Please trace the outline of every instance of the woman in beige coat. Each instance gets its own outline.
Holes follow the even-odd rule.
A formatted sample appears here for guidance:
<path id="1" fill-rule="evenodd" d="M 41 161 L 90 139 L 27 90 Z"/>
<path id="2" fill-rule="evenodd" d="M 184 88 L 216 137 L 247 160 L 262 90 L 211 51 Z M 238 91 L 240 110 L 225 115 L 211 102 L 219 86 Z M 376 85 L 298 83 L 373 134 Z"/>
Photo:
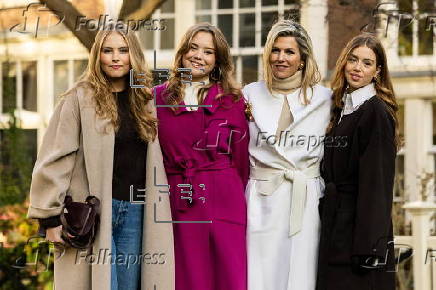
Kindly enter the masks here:
<path id="1" fill-rule="evenodd" d="M 28 217 L 39 220 L 48 241 L 63 243 L 59 218 L 66 194 L 71 195 L 73 200 L 83 202 L 88 195 L 97 196 L 101 202 L 99 231 L 93 246 L 86 250 L 78 250 L 67 246 L 63 255 L 55 259 L 54 272 L 56 289 L 100 289 L 137 289 L 140 280 L 141 289 L 174 289 L 174 261 L 171 216 L 168 200 L 167 183 L 157 136 L 157 122 L 151 94 L 147 88 L 129 89 L 129 70 L 145 74 L 144 87 L 149 87 L 151 83 L 140 44 L 134 34 L 120 30 L 103 30 L 98 32 L 90 54 L 87 70 L 73 88 L 66 92 L 54 111 L 43 140 L 33 172 Z"/>

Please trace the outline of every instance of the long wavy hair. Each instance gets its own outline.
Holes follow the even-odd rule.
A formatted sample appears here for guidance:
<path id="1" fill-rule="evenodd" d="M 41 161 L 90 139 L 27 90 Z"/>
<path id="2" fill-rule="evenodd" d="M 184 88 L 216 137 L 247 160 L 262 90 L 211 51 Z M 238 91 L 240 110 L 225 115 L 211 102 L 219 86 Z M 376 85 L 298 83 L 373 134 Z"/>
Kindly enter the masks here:
<path id="1" fill-rule="evenodd" d="M 172 69 L 172 73 L 168 81 L 168 85 L 164 96 L 167 104 L 176 105 L 180 104 L 184 98 L 184 90 L 185 85 L 181 80 L 181 72 L 178 71 L 178 68 L 183 68 L 182 57 L 190 50 L 193 37 L 199 32 L 206 32 L 212 35 L 215 48 L 216 63 L 214 68 L 209 75 L 210 84 L 200 89 L 198 95 L 199 105 L 203 102 L 205 94 L 210 87 L 217 83 L 221 86 L 221 91 L 217 98 L 224 95 L 234 95 L 234 101 L 238 101 L 242 97 L 242 93 L 240 85 L 235 80 L 233 76 L 234 72 L 234 66 L 229 46 L 221 30 L 214 26 L 208 23 L 199 23 L 190 27 L 183 36 L 177 48 L 175 57 Z M 177 108 L 171 108 L 174 110 Z"/>
<path id="2" fill-rule="evenodd" d="M 317 84 L 321 80 L 321 76 L 313 53 L 313 47 L 312 42 L 306 30 L 298 23 L 292 20 L 280 20 L 272 26 L 267 36 L 263 54 L 263 76 L 267 87 L 270 92 L 272 92 L 273 75 L 270 61 L 270 57 L 274 43 L 278 37 L 287 37 L 289 36 L 294 37 L 299 47 L 301 58 L 304 63 L 304 67 L 302 69 L 302 77 L 301 90 L 303 93 L 303 103 L 307 105 L 310 101 L 307 95 L 308 88 L 311 88 L 313 94 L 313 86 Z"/>
<path id="3" fill-rule="evenodd" d="M 380 41 L 375 35 L 368 33 L 363 33 L 356 36 L 349 41 L 342 51 L 337 61 L 331 83 L 331 87 L 333 91 L 333 113 L 329 124 L 327 128 L 327 132 L 330 132 L 334 125 L 338 123 L 343 106 L 344 106 L 342 100 L 348 86 L 345 76 L 345 68 L 347 60 L 354 49 L 362 46 L 370 48 L 376 56 L 376 65 L 380 70 L 378 75 L 373 81 L 376 92 L 376 97 L 380 98 L 386 105 L 388 111 L 395 123 L 395 145 L 399 148 L 402 143 L 399 136 L 399 129 L 397 113 L 398 111 L 398 105 L 396 99 L 387 64 L 387 61 L 385 51 Z"/>
<path id="4" fill-rule="evenodd" d="M 131 69 L 136 73 L 142 73 L 141 79 L 145 80 L 140 83 L 146 87 L 133 89 L 129 88 L 129 101 L 130 113 L 135 122 L 137 131 L 140 138 L 146 142 L 154 140 L 157 134 L 157 121 L 147 109 L 147 104 L 154 98 L 149 90 L 152 86 L 152 78 L 147 66 L 138 38 L 131 30 L 121 29 L 106 30 L 100 30 L 97 34 L 93 45 L 90 52 L 88 64 L 86 69 L 79 79 L 75 86 L 85 86 L 90 87 L 93 91 L 93 99 L 98 117 L 104 119 L 109 118 L 116 132 L 119 128 L 120 122 L 117 107 L 117 102 L 112 92 L 112 83 L 101 67 L 100 56 L 103 42 L 110 33 L 120 33 L 128 45 Z M 125 76 L 126 82 L 126 86 L 129 86 L 129 74 Z"/>

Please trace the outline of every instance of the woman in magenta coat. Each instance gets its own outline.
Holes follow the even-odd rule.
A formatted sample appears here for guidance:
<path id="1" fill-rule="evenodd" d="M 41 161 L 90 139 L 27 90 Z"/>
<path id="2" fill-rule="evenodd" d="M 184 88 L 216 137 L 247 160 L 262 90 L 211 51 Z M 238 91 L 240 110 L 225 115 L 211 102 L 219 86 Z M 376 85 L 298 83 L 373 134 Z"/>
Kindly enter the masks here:
<path id="1" fill-rule="evenodd" d="M 246 290 L 246 206 L 244 191 L 248 178 L 249 167 L 248 154 L 248 127 L 244 112 L 245 105 L 240 88 L 233 79 L 233 66 L 229 47 L 221 31 L 210 24 L 204 23 L 192 26 L 185 34 L 177 50 L 172 75 L 168 82 L 155 88 L 159 126 L 159 138 L 163 154 L 165 167 L 170 187 L 170 198 L 173 221 L 176 271 L 176 290 Z"/>

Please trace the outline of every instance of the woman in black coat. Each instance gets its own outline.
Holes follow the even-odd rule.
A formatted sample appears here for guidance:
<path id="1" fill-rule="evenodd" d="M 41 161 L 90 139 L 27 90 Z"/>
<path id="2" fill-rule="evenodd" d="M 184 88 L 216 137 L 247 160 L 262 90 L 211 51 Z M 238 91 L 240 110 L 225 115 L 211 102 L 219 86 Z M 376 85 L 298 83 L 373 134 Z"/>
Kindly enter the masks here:
<path id="1" fill-rule="evenodd" d="M 396 153 L 398 146 L 398 122 L 396 114 L 398 108 L 388 70 L 385 52 L 380 42 L 375 36 L 366 33 L 355 37 L 344 48 L 336 64 L 336 68 L 332 83 L 334 107 L 332 117 L 325 139 L 325 151 L 322 174 L 326 184 L 325 196 L 320 200 L 321 232 L 318 267 L 317 290 L 395 290 L 395 272 L 393 237 L 391 214 Z"/>

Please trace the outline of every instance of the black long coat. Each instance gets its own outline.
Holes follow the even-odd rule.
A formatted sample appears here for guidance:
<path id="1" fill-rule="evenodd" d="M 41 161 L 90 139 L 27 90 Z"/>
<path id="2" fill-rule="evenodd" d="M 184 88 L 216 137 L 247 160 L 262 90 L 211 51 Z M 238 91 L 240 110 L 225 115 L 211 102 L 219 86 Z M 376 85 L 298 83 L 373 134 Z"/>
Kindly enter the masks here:
<path id="1" fill-rule="evenodd" d="M 373 96 L 359 107 L 355 112 L 343 116 L 341 122 L 335 126 L 325 139 L 325 153 L 322 168 L 322 174 L 326 184 L 325 196 L 320 200 L 321 232 L 318 267 L 317 290 L 395 290 L 395 275 L 393 235 L 391 212 L 393 197 L 393 184 L 395 167 L 396 147 L 394 142 L 395 130 L 394 122 L 384 102 L 378 96 Z M 371 268 L 369 257 L 379 257 L 379 266 Z"/>

